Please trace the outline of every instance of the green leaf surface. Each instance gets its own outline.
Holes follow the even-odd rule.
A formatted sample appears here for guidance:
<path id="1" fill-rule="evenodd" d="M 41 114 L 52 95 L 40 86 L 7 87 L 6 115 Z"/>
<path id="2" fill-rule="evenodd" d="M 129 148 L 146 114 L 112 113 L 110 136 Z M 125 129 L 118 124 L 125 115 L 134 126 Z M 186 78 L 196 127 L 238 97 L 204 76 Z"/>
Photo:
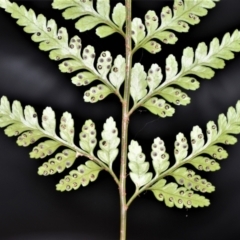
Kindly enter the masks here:
<path id="1" fill-rule="evenodd" d="M 154 194 L 157 199 L 157 200 L 165 202 L 166 206 L 171 207 L 175 206 L 179 208 L 183 208 L 184 207 L 188 208 L 195 207 L 205 207 L 210 205 L 210 204 L 209 200 L 204 197 L 194 193 L 193 191 L 189 190 L 188 190 L 184 187 L 179 187 L 178 189 L 178 185 L 175 183 L 170 183 L 166 184 L 166 179 L 162 179 L 153 185 L 150 189 Z"/>
<path id="2" fill-rule="evenodd" d="M 102 138 L 100 142 L 99 143 L 100 150 L 97 151 L 97 154 L 100 160 L 107 164 L 111 169 L 112 167 L 112 165 L 117 156 L 119 151 L 118 147 L 120 143 L 120 139 L 118 136 L 118 130 L 116 126 L 116 123 L 112 117 L 111 117 L 107 119 L 103 126 L 103 130 L 101 134 Z"/>
<path id="3" fill-rule="evenodd" d="M 205 149 L 203 153 L 205 153 L 209 155 L 215 159 L 222 160 L 222 159 L 226 159 L 228 156 L 228 154 L 226 150 L 221 147 L 217 145 L 213 145 L 215 146 L 211 146 L 206 149 Z"/>
<path id="4" fill-rule="evenodd" d="M 18 101 L 14 101 L 12 105 L 12 113 L 11 113 L 14 118 L 20 121 L 23 121 L 24 118 L 23 109 L 20 102 Z M 10 106 L 9 103 L 8 106 Z"/>
<path id="5" fill-rule="evenodd" d="M 66 60 L 60 64 L 59 65 L 59 70 L 64 73 L 70 73 L 74 72 L 78 70 L 84 69 L 84 65 L 80 65 L 78 61 L 74 60 Z"/>
<path id="6" fill-rule="evenodd" d="M 198 89 L 200 85 L 198 81 L 195 78 L 191 77 L 180 77 L 182 78 L 178 78 L 175 83 L 177 85 L 178 85 L 183 88 L 189 90 L 194 90 Z"/>
<path id="7" fill-rule="evenodd" d="M 91 154 L 93 154 L 93 151 L 97 143 L 96 135 L 96 131 L 94 122 L 91 120 L 87 120 L 84 125 L 83 124 L 82 130 L 80 134 L 80 140 L 79 144 L 82 149 L 87 152 Z"/>
<path id="8" fill-rule="evenodd" d="M 151 92 L 158 87 L 161 82 L 163 77 L 161 69 L 158 64 L 152 64 L 148 72 L 147 80 L 148 88 L 149 86 L 149 91 Z"/>
<path id="9" fill-rule="evenodd" d="M 105 79 L 111 68 L 112 64 L 112 57 L 110 52 L 108 51 L 104 51 L 104 53 L 103 51 L 97 61 L 97 67 L 98 71 L 103 78 Z"/>
<path id="10" fill-rule="evenodd" d="M 121 3 L 117 3 L 115 7 L 113 9 L 112 18 L 115 24 L 122 29 L 123 26 L 126 20 L 126 7 Z"/>
<path id="11" fill-rule="evenodd" d="M 52 4 L 52 7 L 56 9 L 60 9 L 60 10 L 73 6 L 77 5 L 82 11 L 91 11 L 93 4 L 92 0 L 90 0 L 78 1 L 78 4 L 76 4 L 76 1 L 72 0 L 67 0 L 69 1 L 63 0 L 54 0 Z"/>
<path id="12" fill-rule="evenodd" d="M 45 136 L 44 133 L 38 130 L 30 130 L 32 131 L 27 131 L 20 135 L 17 140 L 17 144 L 20 146 L 25 146 L 23 147 L 29 146 L 29 145 L 34 143 L 41 138 Z M 18 132 L 20 131 L 18 128 Z"/>
<path id="13" fill-rule="evenodd" d="M 20 146 L 27 146 L 34 143 L 38 140 L 43 137 L 52 139 L 40 143 L 36 146 L 30 154 L 31 158 L 42 158 L 47 156 L 53 153 L 56 149 L 62 145 L 67 146 L 74 146 L 73 141 L 74 131 L 73 120 L 70 113 L 65 112 L 62 117 L 60 123 L 60 134 L 61 138 L 58 137 L 55 132 L 56 125 L 55 114 L 53 110 L 49 107 L 45 108 L 42 115 L 42 128 L 38 123 L 38 119 L 37 114 L 33 107 L 27 106 L 23 109 L 19 101 L 14 101 L 12 105 L 12 110 L 11 112 L 10 104 L 7 98 L 5 96 L 1 98 L 0 111 L 0 124 L 2 121 L 1 127 L 6 127 L 5 131 L 8 136 L 17 136 L 21 134 L 18 138 L 17 143 Z"/>
<path id="14" fill-rule="evenodd" d="M 65 179 L 60 180 L 59 184 L 56 185 L 57 190 L 62 192 L 65 191 L 76 190 L 81 186 L 85 187 L 86 186 L 91 182 L 95 181 L 97 178 L 99 173 L 102 169 L 101 167 L 92 161 L 88 161 L 84 164 L 81 164 L 78 168 L 78 170 L 74 170 L 70 172 L 71 173 L 64 178 Z"/>
<path id="15" fill-rule="evenodd" d="M 214 71 L 210 68 L 220 69 L 224 68 L 225 64 L 224 60 L 229 60 L 235 57 L 232 52 L 240 52 L 240 34 L 238 30 L 235 30 L 232 35 L 226 33 L 223 38 L 221 45 L 216 37 L 211 41 L 209 49 L 205 43 L 199 43 L 196 50 L 194 55 L 193 49 L 189 47 L 184 50 L 182 58 L 182 68 L 181 72 L 186 71 L 190 74 L 193 74 L 201 77 L 202 78 L 211 79 L 214 75 Z"/>
<path id="16" fill-rule="evenodd" d="M 174 146 L 175 146 L 174 153 L 177 164 L 178 163 L 185 159 L 187 157 L 188 151 L 188 145 L 187 140 L 183 133 L 179 133 L 176 137 L 176 140 Z"/>
<path id="17" fill-rule="evenodd" d="M 190 189 L 204 193 L 205 192 L 211 193 L 211 192 L 215 191 L 215 187 L 210 183 L 204 179 L 201 178 L 201 176 L 195 174 L 195 172 L 186 168 L 182 167 L 183 168 L 179 168 L 170 175 L 173 176 L 179 185 L 184 185 L 185 187 L 186 188 L 190 190 Z"/>
<path id="18" fill-rule="evenodd" d="M 83 61 L 86 65 L 86 66 L 90 68 L 94 68 L 95 54 L 95 50 L 93 46 L 89 45 L 83 49 L 82 57 Z"/>
<path id="19" fill-rule="evenodd" d="M 111 89 L 111 93 L 116 91 L 107 80 L 102 78 L 95 68 L 94 64 L 95 56 L 95 49 L 90 45 L 83 49 L 81 56 L 82 45 L 81 40 L 78 36 L 74 36 L 69 40 L 68 34 L 66 28 L 60 27 L 58 30 L 56 22 L 52 19 L 48 20 L 42 14 L 36 15 L 32 9 L 28 10 L 23 6 L 19 6 L 15 3 L 10 3 L 6 7 L 6 12 L 10 13 L 13 18 L 17 19 L 17 24 L 24 27 L 25 32 L 32 34 L 32 40 L 39 43 L 39 48 L 43 51 L 50 51 L 49 55 L 50 59 L 57 61 L 64 61 L 58 65 L 61 72 L 70 73 L 81 70 L 85 70 L 91 74 L 91 78 L 89 81 L 97 79 L 101 81 Z M 90 15 L 98 13 L 92 8 L 92 2 L 87 1 L 83 2 L 69 1 L 64 2 L 61 0 L 55 0 L 53 4 L 54 8 L 61 9 L 70 7 L 69 11 L 72 13 L 73 9 L 85 12 L 84 17 L 80 19 L 81 23 L 84 21 L 82 28 L 87 28 L 91 25 L 97 25 L 99 20 L 94 22 L 95 17 Z M 81 78 L 78 82 L 76 78 L 71 80 L 75 85 L 80 86 L 82 83 Z M 88 19 L 90 25 L 85 24 Z M 92 13 L 88 15 L 89 11 Z"/>
<path id="20" fill-rule="evenodd" d="M 142 41 L 146 34 L 145 29 L 145 27 L 140 18 L 134 18 L 132 21 L 132 38 L 135 43 L 136 44 L 137 44 L 141 41 Z"/>
<path id="21" fill-rule="evenodd" d="M 147 29 L 148 35 L 150 35 L 154 33 L 158 27 L 159 23 L 159 19 L 155 11 L 150 10 L 146 13 L 145 18 L 145 24 Z"/>
<path id="22" fill-rule="evenodd" d="M 177 139 L 175 143 L 175 151 L 174 151 L 177 164 L 181 162 L 180 166 L 188 163 L 192 165 L 197 169 L 201 171 L 215 171 L 220 169 L 220 165 L 214 160 L 222 160 L 227 158 L 228 154 L 226 150 L 218 144 L 235 144 L 237 141 L 236 137 L 232 136 L 232 134 L 240 134 L 240 101 L 237 101 L 236 108 L 230 107 L 227 112 L 226 117 L 224 114 L 220 114 L 218 120 L 218 126 L 212 121 L 207 122 L 207 139 L 208 140 L 204 141 L 204 135 L 202 129 L 198 126 L 194 126 L 192 131 L 190 135 L 192 148 L 192 153 L 188 156 L 188 145 L 187 140 L 182 133 L 177 134 Z"/>
<path id="23" fill-rule="evenodd" d="M 38 119 L 37 113 L 36 113 L 35 109 L 31 106 L 26 106 L 24 110 L 24 114 L 26 123 L 28 124 L 25 124 L 33 128 L 39 128 Z"/>
<path id="24" fill-rule="evenodd" d="M 112 93 L 110 89 L 104 85 L 102 84 L 100 84 L 94 87 L 93 87 L 89 90 L 84 93 L 84 101 L 87 102 L 94 103 L 98 101 L 100 101 L 107 97 L 108 95 Z"/>
<path id="25" fill-rule="evenodd" d="M 240 134 L 240 101 L 238 101 L 235 108 L 231 107 L 228 110 L 226 115 L 220 113 L 218 120 L 218 125 L 212 121 L 207 122 L 207 140 L 205 141 L 202 129 L 198 126 L 193 127 L 190 136 L 192 148 L 192 153 L 188 155 L 188 143 L 186 138 L 183 133 L 179 133 L 176 140 L 174 154 L 175 154 L 176 162 L 173 166 L 167 169 L 153 180 L 148 188 L 153 191 L 157 199 L 161 201 L 165 200 L 166 206 L 175 206 L 180 207 L 187 206 L 182 198 L 178 198 L 181 190 L 181 195 L 184 195 L 186 190 L 191 196 L 195 193 L 189 189 L 209 193 L 215 190 L 214 186 L 198 175 L 192 170 L 182 167 L 185 164 L 192 164 L 197 170 L 209 172 L 210 171 L 216 171 L 220 169 L 220 164 L 215 160 L 220 160 L 224 159 L 228 156 L 227 152 L 220 144 L 234 144 L 237 140 L 232 134 Z M 162 177 L 173 176 L 179 185 L 184 185 L 184 187 L 177 188 L 177 184 L 173 183 L 166 184 L 166 182 Z M 202 206 L 207 205 L 207 202 L 199 204 L 194 203 L 197 206 Z M 193 204 L 192 200 L 190 200 L 189 205 Z M 141 191 L 148 189 L 143 187 Z M 196 198 L 202 198 L 198 194 Z M 153 154 L 157 157 L 158 154 Z M 157 144 L 155 147 L 158 149 Z"/>
<path id="26" fill-rule="evenodd" d="M 214 38 L 211 42 L 208 50 L 206 43 L 199 43 L 195 52 L 193 50 L 190 46 L 184 49 L 183 54 L 181 61 L 181 71 L 178 70 L 178 64 L 175 57 L 170 54 L 166 60 L 166 76 L 165 81 L 160 84 L 155 90 L 150 92 L 139 101 L 141 102 L 137 104 L 132 108 L 136 109 L 137 107 L 144 106 L 149 99 L 156 95 L 162 95 L 166 88 L 170 90 L 169 86 L 174 84 L 182 87 L 189 90 L 196 90 L 199 86 L 199 82 L 193 77 L 188 75 L 194 75 L 206 79 L 210 79 L 215 75 L 214 69 L 223 68 L 225 64 L 224 60 L 228 60 L 234 58 L 233 52 L 240 52 L 240 32 L 236 29 L 231 36 L 228 32 L 225 34 L 220 45 L 218 38 Z M 171 102 L 177 101 L 176 104 L 182 102 L 182 105 L 187 105 L 190 101 L 186 94 L 182 95 L 186 98 L 184 100 L 176 99 L 173 90 L 173 95 L 168 96 L 167 100 Z"/>
<path id="27" fill-rule="evenodd" d="M 168 87 L 159 92 L 159 95 L 166 99 L 168 102 L 173 103 L 177 105 L 183 105 L 185 106 L 189 104 L 191 100 L 189 96 L 185 93 L 183 92 L 179 89 L 171 87 Z"/>
<path id="28" fill-rule="evenodd" d="M 85 16 L 78 20 L 78 21 L 75 25 L 75 26 L 80 32 L 84 32 L 92 29 L 98 25 L 102 22 L 100 19 L 94 16 Z"/>
<path id="29" fill-rule="evenodd" d="M 170 154 L 166 153 L 166 149 L 163 140 L 162 140 L 158 137 L 159 138 L 155 138 L 153 143 L 152 146 L 152 150 L 151 155 L 153 162 L 152 160 L 153 165 L 156 175 L 158 175 L 167 170 L 170 164 L 169 159 L 169 155 Z"/>
<path id="30" fill-rule="evenodd" d="M 143 104 L 143 107 L 147 108 L 148 110 L 154 114 L 159 116 L 163 118 L 167 117 L 171 117 L 175 113 L 175 109 L 173 108 L 168 104 L 166 102 L 164 99 L 159 99 L 155 97 L 153 97 Z"/>
<path id="31" fill-rule="evenodd" d="M 54 111 L 53 112 L 52 108 L 48 107 L 44 109 L 42 117 L 42 125 L 43 127 L 49 134 L 54 136 L 56 133 L 55 134 L 56 124 L 55 114 Z"/>
<path id="32" fill-rule="evenodd" d="M 161 31 L 154 33 L 152 37 L 152 39 L 157 39 L 164 43 L 165 44 L 175 44 L 178 40 L 178 39 L 174 33 L 169 31 Z"/>
<path id="33" fill-rule="evenodd" d="M 190 29 L 188 24 L 193 25 L 198 24 L 200 21 L 199 16 L 204 16 L 208 13 L 207 9 L 212 9 L 215 5 L 214 0 L 197 0 L 189 1 L 175 0 L 174 2 L 173 13 L 172 11 L 169 7 L 165 7 L 162 9 L 161 16 L 162 23 L 161 24 L 160 29 L 164 28 L 165 29 L 169 29 L 174 30 L 180 32 L 186 32 Z"/>
<path id="34" fill-rule="evenodd" d="M 136 186 L 137 189 L 145 185 L 152 180 L 152 173 L 147 171 L 150 169 L 149 168 L 149 163 L 147 162 L 145 162 L 145 155 L 146 154 L 142 153 L 142 149 L 140 145 L 139 145 L 137 141 L 132 140 L 129 146 L 129 150 L 128 155 L 129 163 L 128 165 L 131 171 L 130 173 L 130 177 Z"/>
<path id="35" fill-rule="evenodd" d="M 178 64 L 175 57 L 173 55 L 169 55 L 167 59 L 166 60 L 166 68 L 165 66 L 166 74 L 166 81 L 169 81 L 170 80 L 177 75 L 178 69 Z"/>
<path id="36" fill-rule="evenodd" d="M 21 133 L 27 131 L 29 129 L 26 125 L 25 127 L 22 123 L 14 123 L 10 125 L 6 128 L 5 129 L 4 131 L 5 133 L 8 137 L 17 136 Z M 3 118 L 2 120 L 4 120 Z M 3 127 L 5 127 L 4 125 Z"/>
<path id="37" fill-rule="evenodd" d="M 114 176 L 115 180 L 118 181 L 113 171 L 100 160 L 94 156 L 93 152 L 94 148 L 97 143 L 95 125 L 90 119 L 86 121 L 80 134 L 80 143 L 81 149 L 74 144 L 74 122 L 70 113 L 66 112 L 62 115 L 60 122 L 60 138 L 55 132 L 56 123 L 55 114 L 50 107 L 44 109 L 42 117 L 42 127 L 38 124 L 37 115 L 33 107 L 27 106 L 23 109 L 19 101 L 15 101 L 12 105 L 12 110 L 8 100 L 4 95 L 0 101 L 0 127 L 5 127 L 6 133 L 10 136 L 18 136 L 17 145 L 25 147 L 36 142 L 41 138 L 44 138 L 44 141 L 39 142 L 30 153 L 30 157 L 35 159 L 44 158 L 52 154 L 60 147 L 64 147 L 63 153 L 58 153 L 47 162 L 44 163 L 39 169 L 38 173 L 41 175 L 51 175 L 57 172 L 61 172 L 66 168 L 71 167 L 77 157 L 82 156 L 91 160 L 84 168 L 88 169 L 91 174 L 89 179 L 85 181 L 84 176 L 79 185 L 87 185 L 89 181 L 93 181 L 96 179 L 98 172 L 104 168 L 107 171 Z M 118 137 L 112 135 L 110 140 L 108 139 L 110 145 L 113 147 L 114 143 L 116 148 L 120 141 Z M 111 123 L 111 119 L 108 119 L 106 124 L 111 127 L 111 131 L 118 131 L 112 126 L 116 127 L 115 124 Z M 103 131 L 102 135 L 103 139 L 109 138 L 110 134 Z M 110 152 L 109 156 L 112 161 L 114 153 Z M 92 165 L 92 160 L 96 163 Z M 65 186 L 62 186 L 62 191 Z"/>
<path id="38" fill-rule="evenodd" d="M 191 140 L 192 150 L 193 152 L 198 151 L 200 151 L 203 147 L 205 142 L 204 141 L 204 136 L 202 130 L 199 126 L 194 126 L 192 131 L 191 132 Z"/>
<path id="39" fill-rule="evenodd" d="M 110 6 L 110 0 L 97 0 L 96 8 L 97 8 L 98 13 L 102 16 L 106 18 L 109 18 Z"/>
<path id="40" fill-rule="evenodd" d="M 6 8 L 9 3 L 9 1 L 7 0 L 0 0 L 0 7 L 2 8 Z"/>
<path id="41" fill-rule="evenodd" d="M 190 164 L 194 166 L 197 169 L 201 171 L 207 171 L 205 172 L 212 171 L 216 171 L 220 169 L 220 167 L 219 163 L 218 163 L 214 160 L 210 158 L 206 157 L 199 156 L 201 157 L 197 157 L 190 161 Z"/>
<path id="42" fill-rule="evenodd" d="M 89 72 L 85 71 L 84 71 L 82 72 L 81 72 L 72 78 L 72 83 L 76 85 L 77 86 L 83 86 L 81 85 L 85 86 L 91 83 L 95 80 L 97 80 L 97 79 L 96 75 L 93 74 Z"/>
<path id="43" fill-rule="evenodd" d="M 143 48 L 149 52 L 153 54 L 155 54 L 161 51 L 161 45 L 155 41 L 153 40 L 150 41 L 145 44 L 144 44 L 142 48 Z"/>
<path id="44" fill-rule="evenodd" d="M 101 26 L 97 28 L 96 31 L 96 35 L 100 37 L 100 38 L 104 38 L 111 35 L 117 31 L 108 26 Z"/>
<path id="45" fill-rule="evenodd" d="M 110 9 L 110 0 L 96 0 L 96 11 L 93 6 L 93 1 L 87 0 L 82 1 L 72 0 L 54 0 L 53 5 L 52 3 L 53 8 L 61 10 L 64 9 L 63 16 L 66 19 L 76 19 L 81 18 L 76 22 L 75 26 L 78 30 L 82 32 L 90 30 L 99 24 L 103 24 L 109 28 L 111 28 L 113 32 L 118 32 L 123 35 L 122 26 L 125 21 L 126 13 L 124 18 L 125 8 L 122 4 L 118 3 L 114 9 L 112 17 L 115 24 L 114 24 L 109 17 Z M 97 36 L 103 37 L 103 35 L 108 36 L 108 35 L 102 33 L 103 30 L 100 28 L 97 32 Z"/>
<path id="46" fill-rule="evenodd" d="M 68 149 L 65 149 L 62 153 L 58 153 L 54 158 L 49 159 L 49 161 L 44 163 L 43 165 L 38 168 L 38 174 L 41 175 L 45 176 L 52 175 L 58 172 L 59 173 L 63 172 L 66 168 L 70 168 L 72 166 L 76 159 L 76 152 L 73 151 Z"/>
<path id="47" fill-rule="evenodd" d="M 216 125 L 215 122 L 211 121 L 210 120 L 207 124 L 207 143 L 209 144 L 214 141 L 219 137 L 218 134 L 218 130 Z M 226 119 L 226 124 L 227 122 L 227 120 L 225 116 L 223 114 L 225 121 Z M 224 127 L 226 127 L 225 125 Z"/>
<path id="48" fill-rule="evenodd" d="M 159 20 L 156 13 L 153 11 L 148 11 L 145 16 L 145 25 L 147 29 L 148 33 L 145 39 L 143 34 L 139 41 L 135 41 L 136 45 L 135 44 L 134 53 L 137 49 L 141 48 L 154 39 L 157 39 L 161 41 L 166 44 L 175 44 L 178 39 L 173 32 L 188 32 L 190 27 L 189 25 L 194 25 L 200 22 L 200 17 L 205 16 L 208 12 L 207 10 L 212 8 L 216 5 L 214 2 L 219 0 L 191 0 L 193 1 L 185 0 L 175 0 L 173 6 L 173 11 L 169 6 L 163 7 L 160 15 L 161 19 L 161 23 L 159 26 Z"/>
<path id="49" fill-rule="evenodd" d="M 113 86 L 117 88 L 119 91 L 120 86 L 121 86 L 125 79 L 126 71 L 126 62 L 125 58 L 121 55 L 119 55 L 115 58 L 113 66 L 109 75 L 109 79 Z"/>
<path id="50" fill-rule="evenodd" d="M 70 113 L 66 112 L 62 115 L 60 125 L 60 135 L 62 139 L 71 144 L 73 144 L 74 132 L 74 122 Z"/>
<path id="51" fill-rule="evenodd" d="M 131 74 L 130 93 L 135 103 L 136 102 L 137 102 L 143 98 L 147 93 L 147 88 L 146 90 L 147 84 L 147 83 L 146 79 L 147 75 L 145 71 L 144 72 L 144 67 L 140 63 L 136 63 L 132 69 Z"/>
<path id="52" fill-rule="evenodd" d="M 34 158 L 36 159 L 40 158 L 44 158 L 50 155 L 56 151 L 61 145 L 61 143 L 52 140 L 48 140 L 40 143 L 35 147 L 33 149 L 30 153 L 30 158 Z"/>
<path id="53" fill-rule="evenodd" d="M 4 97 L 1 97 L 0 111 L 1 115 L 6 115 L 10 116 L 11 115 L 11 111 L 10 104 L 7 98 L 8 97 L 2 96 Z"/>

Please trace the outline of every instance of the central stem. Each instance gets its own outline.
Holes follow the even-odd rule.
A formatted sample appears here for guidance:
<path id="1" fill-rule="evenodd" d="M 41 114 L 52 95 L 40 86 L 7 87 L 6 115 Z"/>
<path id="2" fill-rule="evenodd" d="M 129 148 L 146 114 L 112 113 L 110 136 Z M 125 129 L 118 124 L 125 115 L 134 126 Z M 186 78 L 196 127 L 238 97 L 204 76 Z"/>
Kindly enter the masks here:
<path id="1" fill-rule="evenodd" d="M 129 114 L 129 110 L 130 88 L 131 75 L 132 59 L 132 49 L 131 26 L 131 21 L 132 15 L 131 17 L 132 7 L 132 0 L 125 0 L 126 12 L 126 35 L 125 39 L 126 59 L 126 73 L 124 89 L 124 97 L 122 105 L 122 124 L 121 147 L 121 158 L 120 181 L 119 191 L 120 197 L 120 209 L 121 213 L 120 222 L 120 240 L 126 240 L 126 228 L 127 214 L 126 191 L 126 181 L 127 159 L 128 136 Z"/>

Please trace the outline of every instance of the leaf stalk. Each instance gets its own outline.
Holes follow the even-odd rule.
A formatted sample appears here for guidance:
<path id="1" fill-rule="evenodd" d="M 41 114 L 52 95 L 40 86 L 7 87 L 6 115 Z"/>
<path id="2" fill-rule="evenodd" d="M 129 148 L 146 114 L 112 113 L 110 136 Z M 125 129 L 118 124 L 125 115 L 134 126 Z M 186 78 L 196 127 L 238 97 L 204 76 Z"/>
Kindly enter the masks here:
<path id="1" fill-rule="evenodd" d="M 120 185 L 119 189 L 120 199 L 120 240 L 126 240 L 126 227 L 127 215 L 126 192 L 126 181 L 127 159 L 128 135 L 129 115 L 129 111 L 130 89 L 131 74 L 132 60 L 132 41 L 131 32 L 132 4 L 132 0 L 125 0 L 126 10 L 126 35 L 125 40 L 126 62 L 126 77 L 124 87 L 124 98 L 122 104 L 122 122 L 121 145 L 121 158 L 120 181 Z"/>

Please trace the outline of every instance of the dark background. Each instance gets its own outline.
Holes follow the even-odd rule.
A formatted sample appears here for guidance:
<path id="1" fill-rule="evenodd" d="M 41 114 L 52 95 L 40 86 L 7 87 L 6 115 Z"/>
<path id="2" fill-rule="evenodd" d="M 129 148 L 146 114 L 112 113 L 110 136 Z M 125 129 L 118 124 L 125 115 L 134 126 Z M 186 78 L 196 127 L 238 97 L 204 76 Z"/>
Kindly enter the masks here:
<path id="1" fill-rule="evenodd" d="M 0 239 L 15 240 L 53 240 L 57 239 L 110 240 L 119 239 L 119 209 L 118 190 L 115 184 L 107 173 L 101 172 L 98 180 L 87 187 L 75 191 L 62 193 L 55 191 L 55 184 L 70 171 L 66 170 L 63 174 L 47 177 L 41 177 L 37 175 L 37 170 L 44 160 L 35 160 L 29 159 L 30 148 L 20 148 L 15 143 L 16 139 L 6 137 L 1 129 L 0 138 Z M 71 112 L 75 120 L 77 134 L 80 130 L 81 126 L 87 118 L 96 122 L 99 137 L 105 119 L 112 115 L 120 127 L 121 115 L 121 104 L 115 96 L 111 96 L 101 102 L 92 105 L 83 101 L 83 94 L 89 87 L 78 88 L 71 84 L 70 75 L 61 73 L 58 69 L 58 63 L 49 60 L 48 54 L 38 50 L 38 45 L 30 40 L 30 36 L 23 31 L 10 16 L 1 9 L 0 18 L 0 96 L 5 95 L 11 100 L 19 99 L 23 105 L 31 104 L 40 113 L 47 106 L 51 106 L 56 112 L 59 120 L 62 112 L 67 111 Z M 150 192 L 141 195 L 131 206 L 128 213 L 128 235 L 127 239 L 132 240 L 179 240 L 240 239 L 240 161 L 239 157 L 240 149 L 239 145 L 227 147 L 229 155 L 228 159 L 221 162 L 221 171 L 201 174 L 215 185 L 217 191 L 207 195 L 211 202 L 210 208 L 187 209 L 167 208 L 162 202 L 158 202 Z M 166 119 L 161 119 L 142 109 L 137 110 L 131 117 L 129 134 L 131 139 L 138 140 L 147 155 L 150 151 L 153 138 L 159 136 L 166 142 L 168 153 L 172 152 L 176 134 L 182 132 L 189 136 L 191 130 L 194 125 L 199 125 L 205 132 L 205 125 L 210 120 L 216 121 L 219 113 L 226 113 L 228 106 L 234 106 L 240 96 L 240 55 L 236 53 L 236 59 L 228 62 L 224 70 L 218 70 L 213 80 L 201 80 L 201 88 L 194 92 L 187 91 L 192 98 L 192 103 L 185 107 L 177 107 L 174 117 Z M 228 31 L 232 33 L 240 24 L 240 2 L 236 0 L 226 0 L 218 3 L 216 8 L 210 10 L 210 14 L 202 19 L 201 23 L 191 28 L 189 33 L 177 34 L 179 40 L 176 45 L 163 45 L 163 52 L 153 56 L 142 50 L 136 54 L 134 60 L 146 65 L 146 71 L 151 64 L 157 62 L 164 68 L 165 60 L 169 53 L 174 53 L 179 61 L 183 50 L 187 45 L 196 48 L 198 42 L 204 41 L 208 43 L 216 36 L 220 38 Z M 73 26 L 74 21 L 64 21 L 59 11 L 51 9 L 51 1 L 42 1 L 30 0 L 17 2 L 32 8 L 38 13 L 42 13 L 49 18 L 57 19 L 58 26 L 68 27 L 70 36 L 77 34 L 81 37 L 84 46 L 90 44 L 95 46 L 98 55 L 103 50 L 111 50 L 114 57 L 120 53 L 124 53 L 124 41 L 116 34 L 100 41 L 93 31 L 85 33 L 79 33 Z M 155 9 L 158 14 L 164 5 L 172 6 L 172 1 L 133 1 L 133 16 L 143 18 L 148 9 Z M 134 190 L 133 185 L 129 180 L 128 185 L 128 197 Z M 116 159 L 114 167 L 117 173 L 119 170 L 119 159 Z M 76 167 L 87 159 L 78 159 Z"/>

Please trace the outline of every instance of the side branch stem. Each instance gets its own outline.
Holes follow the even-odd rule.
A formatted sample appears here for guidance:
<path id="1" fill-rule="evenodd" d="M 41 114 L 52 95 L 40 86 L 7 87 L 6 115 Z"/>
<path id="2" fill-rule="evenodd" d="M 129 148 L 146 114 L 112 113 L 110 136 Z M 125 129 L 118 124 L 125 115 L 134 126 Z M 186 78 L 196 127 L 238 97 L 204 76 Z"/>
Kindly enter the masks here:
<path id="1" fill-rule="evenodd" d="M 126 10 L 126 35 L 125 40 L 126 62 L 126 73 L 124 89 L 124 98 L 122 104 L 122 122 L 121 145 L 121 157 L 120 180 L 120 185 L 119 189 L 120 201 L 120 240 L 126 240 L 126 227 L 127 215 L 126 192 L 126 181 L 127 159 L 128 136 L 129 114 L 129 110 L 130 88 L 131 75 L 132 59 L 132 48 L 131 27 L 131 23 L 132 13 L 131 15 L 132 7 L 132 0 L 125 0 Z"/>

